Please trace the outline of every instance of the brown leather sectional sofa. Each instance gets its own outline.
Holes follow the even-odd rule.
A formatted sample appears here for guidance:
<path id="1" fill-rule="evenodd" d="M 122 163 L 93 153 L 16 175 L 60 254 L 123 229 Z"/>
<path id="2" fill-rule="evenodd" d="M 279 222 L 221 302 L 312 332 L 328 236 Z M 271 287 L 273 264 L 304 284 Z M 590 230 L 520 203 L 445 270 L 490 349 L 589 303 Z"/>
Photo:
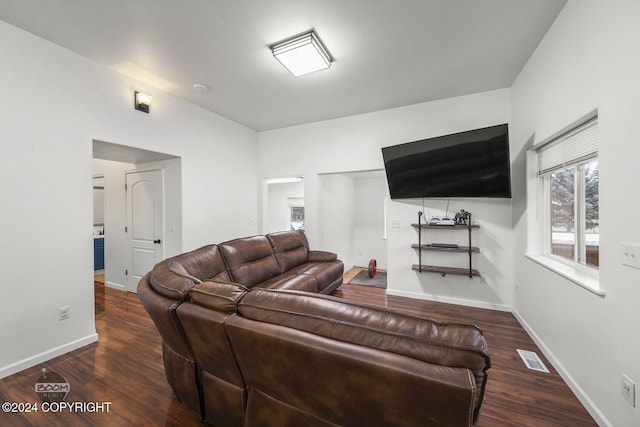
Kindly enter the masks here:
<path id="1" fill-rule="evenodd" d="M 138 285 L 138 294 L 162 336 L 165 373 L 178 399 L 202 418 L 203 424 L 221 426 L 468 426 L 477 423 L 490 364 L 486 343 L 480 330 L 474 326 L 439 322 L 373 307 L 326 295 L 342 284 L 343 265 L 332 253 L 310 250 L 302 232 L 283 232 L 264 236 L 256 236 L 205 247 L 159 263 Z"/>

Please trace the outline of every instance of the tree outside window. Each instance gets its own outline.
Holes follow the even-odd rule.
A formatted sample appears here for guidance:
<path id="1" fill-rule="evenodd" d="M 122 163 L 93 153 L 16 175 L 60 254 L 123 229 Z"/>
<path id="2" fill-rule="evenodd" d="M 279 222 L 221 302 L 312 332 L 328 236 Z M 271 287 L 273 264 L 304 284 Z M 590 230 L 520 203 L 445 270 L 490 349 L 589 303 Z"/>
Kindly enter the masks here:
<path id="1" fill-rule="evenodd" d="M 586 251 L 585 264 L 590 266 L 599 267 L 599 173 L 598 160 L 589 163 L 584 166 L 585 186 L 585 241 Z"/>
<path id="2" fill-rule="evenodd" d="M 291 206 L 290 209 L 290 224 L 291 230 L 305 230 L 304 217 L 304 206 Z"/>
<path id="3" fill-rule="evenodd" d="M 551 237 L 550 252 L 557 256 L 589 266 L 598 268 L 599 264 L 599 176 L 598 159 L 555 172 L 550 175 L 551 210 L 550 215 Z"/>

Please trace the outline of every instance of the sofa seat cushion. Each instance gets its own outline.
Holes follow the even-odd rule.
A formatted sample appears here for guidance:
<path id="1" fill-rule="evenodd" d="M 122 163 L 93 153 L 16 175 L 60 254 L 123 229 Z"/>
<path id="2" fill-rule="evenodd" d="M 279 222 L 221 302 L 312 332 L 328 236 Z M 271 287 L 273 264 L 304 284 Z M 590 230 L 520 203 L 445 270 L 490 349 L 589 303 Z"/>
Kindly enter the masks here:
<path id="1" fill-rule="evenodd" d="M 318 283 L 316 279 L 313 275 L 305 274 L 297 274 L 292 272 L 288 272 L 261 283 L 255 285 L 255 288 L 257 288 L 291 290 L 296 290 L 316 293 L 319 291 L 318 287 Z"/>
<path id="2" fill-rule="evenodd" d="M 231 281 L 241 284 L 249 288 L 273 278 L 277 276 L 282 272 L 275 257 L 270 243 L 266 236 L 254 236 L 252 237 L 240 238 L 223 243 L 219 245 L 227 265 L 228 270 L 231 277 Z"/>
<path id="3" fill-rule="evenodd" d="M 310 275 L 314 277 L 317 283 L 317 292 L 321 293 L 324 289 L 333 284 L 336 280 L 341 278 L 343 274 L 344 268 L 342 261 L 337 260 L 332 262 L 307 262 L 291 270 L 291 273 L 303 275 Z"/>

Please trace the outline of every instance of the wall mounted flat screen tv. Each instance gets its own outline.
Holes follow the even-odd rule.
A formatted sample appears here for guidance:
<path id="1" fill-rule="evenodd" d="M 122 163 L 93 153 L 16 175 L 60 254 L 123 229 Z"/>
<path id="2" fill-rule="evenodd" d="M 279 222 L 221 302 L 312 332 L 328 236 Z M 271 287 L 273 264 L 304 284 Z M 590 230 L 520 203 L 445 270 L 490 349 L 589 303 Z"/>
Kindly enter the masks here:
<path id="1" fill-rule="evenodd" d="M 457 197 L 511 198 L 510 158 L 509 153 L 508 124 L 494 126 L 381 148 L 390 192 L 391 199 L 418 198 Z"/>

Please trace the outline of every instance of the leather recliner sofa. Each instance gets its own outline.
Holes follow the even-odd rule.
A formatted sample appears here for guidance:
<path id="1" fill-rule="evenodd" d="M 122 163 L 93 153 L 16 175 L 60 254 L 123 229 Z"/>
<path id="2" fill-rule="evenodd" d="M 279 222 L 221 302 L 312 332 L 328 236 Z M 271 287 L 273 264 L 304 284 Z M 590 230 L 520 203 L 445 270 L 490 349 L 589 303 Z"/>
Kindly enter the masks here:
<path id="1" fill-rule="evenodd" d="M 209 245 L 165 260 L 159 263 L 139 282 L 137 291 L 140 300 L 154 322 L 162 338 L 162 351 L 166 377 L 176 396 L 191 411 L 202 415 L 200 380 L 200 370 L 175 310 L 189 299 L 191 288 L 204 282 L 233 283 L 247 289 L 257 287 L 277 289 L 292 289 L 318 293 L 330 293 L 342 284 L 344 266 L 335 253 L 324 251 L 310 250 L 305 234 L 301 231 L 287 231 L 265 235 L 240 238 L 218 244 Z"/>
<path id="2" fill-rule="evenodd" d="M 204 424 L 223 426 L 472 426 L 477 422 L 485 388 L 490 361 L 484 337 L 477 327 L 463 324 L 445 323 L 365 305 L 303 289 L 243 285 L 232 281 L 228 269 L 223 273 L 214 268 L 207 271 L 213 277 L 179 289 L 181 297 L 169 308 L 166 294 L 171 287 L 167 280 L 152 279 L 153 272 L 140 282 L 139 295 L 162 335 L 167 379 L 182 402 L 200 415 Z M 181 265 L 193 273 L 199 253 L 181 255 Z M 177 346 L 166 338 L 179 338 L 181 345 Z M 216 252 L 209 246 L 205 253 Z"/>

